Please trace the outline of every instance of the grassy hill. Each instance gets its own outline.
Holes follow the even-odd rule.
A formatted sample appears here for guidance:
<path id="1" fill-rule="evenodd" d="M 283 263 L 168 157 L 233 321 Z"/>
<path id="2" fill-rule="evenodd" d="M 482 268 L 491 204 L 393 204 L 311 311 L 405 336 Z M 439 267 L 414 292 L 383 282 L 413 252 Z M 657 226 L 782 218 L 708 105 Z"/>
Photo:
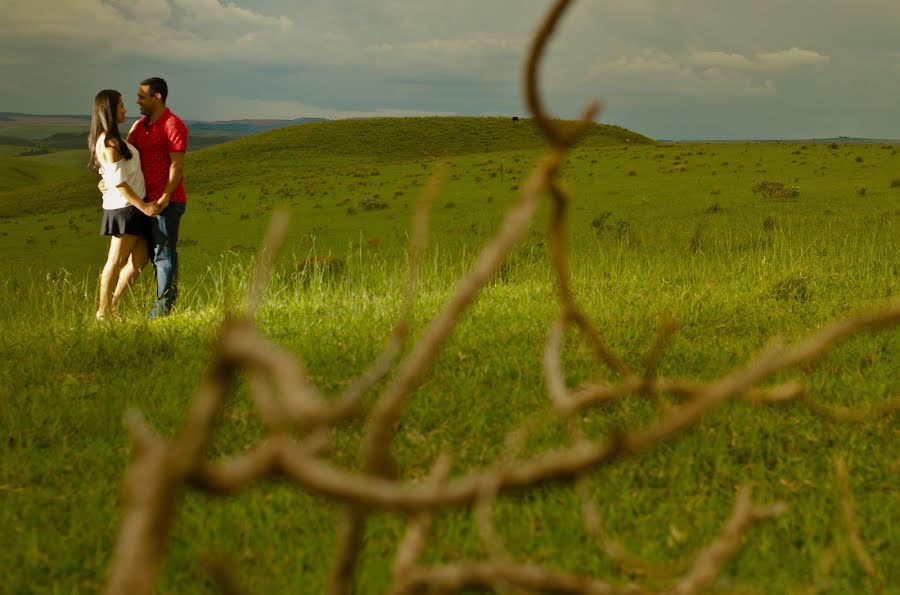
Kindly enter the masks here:
<path id="1" fill-rule="evenodd" d="M 410 322 L 416 338 L 489 237 L 544 150 L 529 123 L 486 119 L 464 135 L 468 119 L 338 122 L 265 134 L 188 155 L 190 204 L 182 225 L 179 311 L 167 320 L 145 322 L 155 283 L 149 269 L 124 301 L 122 323 L 94 325 L 98 274 L 110 241 L 98 235 L 99 196 L 92 182 L 29 186 L 7 193 L 16 200 L 32 192 L 37 215 L 0 218 L 0 289 L 13 299 L 0 301 L 0 425 L 6 447 L 0 451 L 0 526 L 8 527 L 0 556 L 6 592 L 99 592 L 121 514 L 121 474 L 130 453 L 122 418 L 130 407 L 139 407 L 164 436 L 174 435 L 202 374 L 223 308 L 246 291 L 252 254 L 277 204 L 288 203 L 295 216 L 258 319 L 264 335 L 303 359 L 308 377 L 328 395 L 336 394 L 377 355 L 401 305 L 408 251 L 410 215 L 439 155 L 448 157 L 448 180 L 433 206 L 422 287 Z M 701 381 L 729 372 L 780 336 L 792 341 L 852 311 L 883 304 L 900 292 L 900 153 L 895 147 L 786 144 L 664 145 L 622 138 L 628 132 L 600 127 L 570 155 L 561 177 L 572 190 L 570 249 L 576 294 L 612 348 L 639 370 L 663 320 L 676 317 L 682 325 L 660 363 L 660 374 Z M 656 566 L 687 559 L 718 534 L 730 513 L 737 485 L 752 480 L 759 504 L 783 501 L 790 507 L 781 519 L 755 527 L 715 589 L 730 593 L 868 593 L 866 573 L 853 560 L 834 476 L 834 459 L 847 460 L 862 536 L 886 584 L 899 584 L 900 452 L 895 414 L 863 424 L 833 424 L 793 405 L 771 408 L 740 403 L 715 413 L 694 431 L 636 459 L 596 471 L 588 484 L 610 536 Z M 453 452 L 455 473 L 499 462 L 509 430 L 549 409 L 541 361 L 548 329 L 559 313 L 547 259 L 545 202 L 530 230 L 465 316 L 399 423 L 395 454 L 404 477 L 425 477 L 438 452 Z M 207 593 L 210 588 L 196 561 L 213 551 L 231 560 L 242 583 L 253 592 L 323 592 L 339 514 L 337 507 L 277 481 L 226 500 L 187 497 L 158 590 L 164 593 Z M 499 501 L 493 519 L 515 558 L 608 578 L 617 584 L 649 578 L 604 558 L 585 530 L 579 498 L 569 487 L 555 486 Z M 853 408 L 881 405 L 900 392 L 900 329 L 860 338 L 772 383 L 798 377 L 814 400 Z M 402 518 L 378 514 L 367 533 L 359 592 L 384 592 L 394 545 L 406 529 Z M 588 437 L 642 426 L 658 415 L 653 400 L 636 394 L 571 419 Z M 475 521 L 466 512 L 439 517 L 426 561 L 484 556 Z M 245 452 L 261 432 L 243 379 L 210 455 Z M 599 377 L 586 346 L 570 333 L 565 340 L 566 379 L 572 387 Z M 334 434 L 328 457 L 341 467 L 355 469 L 360 429 L 353 425 Z M 539 427 L 523 447 L 523 456 L 568 444 L 567 424 Z M 63 213 L 48 212 L 60 199 L 54 188 L 88 204 Z M 308 268 L 309 256 L 331 254 L 335 266 Z M 753 189 L 786 187 L 792 192 L 764 194 Z"/>
<path id="2" fill-rule="evenodd" d="M 205 149 L 202 153 L 190 152 L 187 157 L 188 192 L 218 191 L 259 178 L 261 172 L 270 172 L 276 175 L 301 168 L 334 163 L 336 157 L 376 163 L 401 163 L 425 158 L 518 150 L 535 150 L 544 146 L 543 138 L 530 120 L 513 121 L 508 119 L 461 117 L 445 118 L 430 117 L 426 118 L 394 118 L 356 119 L 305 124 L 273 130 Z M 0 185 L 0 218 L 27 213 L 44 214 L 82 207 L 96 192 L 96 178 L 85 172 L 71 173 L 67 179 L 46 175 L 20 175 L 4 187 Z M 583 139 L 581 146 L 590 147 L 653 143 L 650 139 L 619 127 L 596 124 Z M 46 196 L 53 196 L 54 200 L 48 203 Z"/>
<path id="3" fill-rule="evenodd" d="M 94 178 L 87 171 L 79 172 L 71 167 L 41 161 L 35 158 L 0 157 L 0 195 L 3 201 L 0 213 L 15 205 L 15 192 L 21 191 L 30 196 L 48 188 L 52 188 L 57 192 L 69 184 L 78 188 L 83 188 Z"/>
<path id="4" fill-rule="evenodd" d="M 547 142 L 530 119 L 512 120 L 507 118 L 483 117 L 421 117 L 417 118 L 381 118 L 340 120 L 278 129 L 244 139 L 242 142 L 217 149 L 222 156 L 233 157 L 240 153 L 268 158 L 284 153 L 307 155 L 367 156 L 382 163 L 386 160 L 399 161 L 467 154 L 544 148 Z M 625 143 L 644 144 L 654 143 L 651 139 L 617 126 L 595 124 L 581 141 L 580 146 L 587 147 L 616 145 Z M 218 153 L 214 151 L 205 155 L 208 160 Z"/>

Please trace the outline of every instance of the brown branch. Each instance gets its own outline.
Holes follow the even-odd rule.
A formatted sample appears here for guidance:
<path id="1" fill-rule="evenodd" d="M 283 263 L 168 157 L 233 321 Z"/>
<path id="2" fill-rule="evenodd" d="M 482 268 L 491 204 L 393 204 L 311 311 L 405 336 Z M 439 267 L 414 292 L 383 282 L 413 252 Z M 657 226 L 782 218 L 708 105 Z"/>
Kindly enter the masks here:
<path id="1" fill-rule="evenodd" d="M 518 242 L 533 218 L 541 195 L 547 187 L 547 180 L 559 166 L 560 158 L 558 154 L 550 154 L 538 167 L 527 183 L 518 203 L 512 208 L 494 239 L 484 248 L 469 273 L 460 283 L 456 291 L 444 308 L 428 326 L 408 356 L 401 364 L 396 378 L 380 397 L 373 410 L 363 447 L 365 467 L 371 472 L 382 472 L 392 467 L 389 451 L 389 434 L 407 399 L 418 386 L 434 361 L 441 347 L 462 315 L 497 269 L 501 261 Z"/>
<path id="2" fill-rule="evenodd" d="M 402 593 L 405 589 L 405 577 L 412 573 L 417 566 L 417 562 L 426 544 L 427 538 L 434 520 L 434 512 L 419 512 L 412 520 L 404 538 L 398 548 L 392 568 L 391 573 L 394 585 L 393 593 Z M 450 457 L 442 455 L 436 462 L 429 480 L 432 486 L 438 489 L 443 485 L 449 475 L 450 467 Z"/>
<path id="3" fill-rule="evenodd" d="M 394 561 L 394 591 L 410 592 L 430 588 L 447 592 L 470 586 L 590 593 L 642 592 L 635 586 L 618 587 L 590 577 L 509 561 L 492 521 L 492 507 L 499 494 L 552 482 L 579 480 L 586 472 L 644 451 L 687 430 L 710 411 L 733 399 L 772 404 L 796 400 L 818 414 L 842 420 L 868 419 L 898 410 L 896 401 L 857 412 L 811 402 L 797 381 L 762 390 L 758 385 L 774 375 L 820 356 L 850 337 L 900 324 L 900 301 L 879 311 L 838 321 L 792 346 L 767 349 L 747 364 L 707 384 L 657 377 L 657 367 L 673 331 L 664 326 L 646 357 L 642 374 L 633 373 L 605 344 L 601 334 L 577 304 L 572 286 L 565 240 L 566 213 L 570 198 L 557 179 L 566 151 L 591 124 L 599 105 L 589 104 L 580 123 L 566 131 L 552 122 L 540 102 L 537 72 L 544 48 L 570 0 L 557 0 L 535 37 L 526 65 L 526 96 L 536 122 L 552 147 L 529 178 L 517 202 L 439 314 L 427 326 L 375 404 L 365 428 L 361 450 L 361 473 L 341 470 L 319 458 L 335 425 L 359 413 L 360 398 L 390 373 L 406 339 L 427 236 L 427 214 L 441 184 L 436 177 L 425 191 L 414 218 L 409 278 L 399 318 L 376 361 L 334 402 L 327 401 L 308 381 L 301 365 L 284 349 L 269 342 L 251 325 L 250 318 L 258 311 L 275 255 L 286 236 L 287 215 L 276 216 L 257 262 L 244 320 L 229 316 L 221 327 L 211 364 L 181 430 L 171 442 L 158 437 L 136 414 L 129 417 L 136 452 L 126 478 L 126 511 L 110 572 L 107 593 L 151 593 L 185 486 L 227 495 L 266 478 L 286 477 L 299 486 L 347 505 L 330 590 L 337 595 L 351 591 L 366 518 L 372 510 L 389 510 L 416 515 Z M 406 403 L 421 384 L 459 320 L 531 224 L 543 193 L 549 190 L 553 199 L 548 236 L 562 311 L 545 344 L 544 373 L 551 399 L 571 427 L 572 445 L 522 460 L 515 459 L 533 425 L 528 421 L 509 434 L 505 461 L 449 481 L 445 464 L 438 463 L 430 481 L 416 484 L 395 480 L 391 450 L 393 428 Z M 426 570 L 417 566 L 433 515 L 450 506 L 474 506 L 482 534 L 497 559 L 487 563 L 459 561 Z M 239 369 L 249 370 L 251 389 L 257 410 L 271 431 L 270 437 L 243 454 L 215 462 L 205 461 L 206 449 Z M 571 412 L 636 393 L 679 396 L 679 406 L 661 408 L 660 419 L 641 430 L 590 441 L 580 437 Z M 722 535 L 699 554 L 687 575 L 670 592 L 691 594 L 709 586 L 739 546 L 742 533 L 751 522 L 777 514 L 781 507 L 756 508 L 745 488 Z M 619 376 L 617 385 L 586 386 L 572 393 L 566 385 L 561 353 L 565 329 L 574 322 L 596 358 Z M 854 546 L 865 554 L 853 513 L 848 487 L 844 486 L 845 512 Z M 870 559 L 856 552 L 870 579 L 878 578 Z M 295 428 L 309 431 L 302 443 L 290 435 Z"/>
<path id="4" fill-rule="evenodd" d="M 190 409 L 186 423 L 172 443 L 151 440 L 152 431 L 132 416 L 133 438 L 140 447 L 126 477 L 126 513 L 121 528 L 110 571 L 106 591 L 110 595 L 149 595 L 152 591 L 177 514 L 177 506 L 187 479 L 200 459 L 212 434 L 212 430 L 224 404 L 224 395 L 229 392 L 234 381 L 234 368 L 231 363 L 214 356 L 213 362 Z M 235 321 L 226 320 L 223 324 L 223 335 L 228 333 Z"/>
<path id="5" fill-rule="evenodd" d="M 659 578 L 668 578 L 687 565 L 688 559 L 677 560 L 663 564 L 653 563 L 643 559 L 627 549 L 614 539 L 608 535 L 596 506 L 592 503 L 586 476 L 581 476 L 576 482 L 576 491 L 581 504 L 581 510 L 587 529 L 603 554 L 616 564 L 621 569 L 626 570 L 630 573 L 640 573 Z"/>
<path id="6" fill-rule="evenodd" d="M 429 217 L 433 206 L 446 182 L 448 168 L 439 166 L 427 184 L 418 202 L 413 216 L 410 259 L 410 268 L 399 317 L 383 350 L 369 369 L 352 382 L 339 400 L 343 409 L 355 408 L 362 396 L 384 378 L 393 366 L 409 333 L 410 321 L 428 240 Z"/>
<path id="7" fill-rule="evenodd" d="M 557 0 L 534 35 L 525 66 L 525 96 L 528 107 L 534 118 L 535 122 L 547 138 L 553 148 L 560 150 L 571 146 L 577 141 L 578 137 L 586 131 L 601 108 L 599 102 L 593 102 L 586 107 L 581 116 L 581 122 L 570 131 L 565 131 L 553 123 L 544 107 L 539 93 L 538 76 L 538 68 L 547 44 L 562 16 L 571 4 L 571 0 Z"/>
<path id="8" fill-rule="evenodd" d="M 817 402 L 806 396 L 800 399 L 800 403 L 816 415 L 838 422 L 850 422 L 859 423 L 873 421 L 900 412 L 900 394 L 883 403 L 870 405 L 862 408 L 853 408 L 838 406 L 833 406 Z"/>
<path id="9" fill-rule="evenodd" d="M 266 234 L 266 238 L 258 257 L 253 281 L 249 291 L 245 316 L 249 319 L 253 319 L 261 304 L 266 284 L 269 278 L 274 261 L 283 246 L 289 228 L 290 216 L 286 210 L 278 209 L 273 215 Z"/>
<path id="10" fill-rule="evenodd" d="M 786 510 L 786 505 L 779 503 L 765 507 L 756 507 L 752 504 L 750 487 L 746 485 L 740 489 L 732 515 L 720 537 L 704 549 L 697 557 L 691 570 L 671 589 L 666 591 L 666 595 L 688 595 L 702 592 L 711 587 L 725 563 L 739 550 L 743 532 L 753 523 L 780 515 Z"/>
<path id="11" fill-rule="evenodd" d="M 647 593 L 642 589 L 632 586 L 618 587 L 604 581 L 563 571 L 548 569 L 540 566 L 507 562 L 490 562 L 460 561 L 433 568 L 423 569 L 414 572 L 409 578 L 406 585 L 407 592 L 415 593 L 423 590 L 448 593 L 474 587 L 493 588 L 500 581 L 520 589 L 566 594 L 591 595 L 633 595 Z"/>
<path id="12" fill-rule="evenodd" d="M 570 200 L 567 193 L 555 180 L 551 185 L 552 207 L 548 230 L 549 243 L 559 296 L 563 310 L 562 316 L 566 322 L 571 321 L 576 324 L 597 358 L 621 376 L 628 376 L 631 372 L 621 359 L 606 346 L 603 337 L 577 303 L 572 287 L 565 238 L 565 226 L 566 214 Z"/>
<path id="13" fill-rule="evenodd" d="M 883 581 L 865 547 L 856 519 L 855 508 L 849 480 L 849 473 L 844 459 L 837 459 L 837 478 L 840 489 L 843 511 L 848 533 L 851 550 L 860 566 L 865 571 L 868 580 L 874 591 L 880 593 L 886 593 Z"/>

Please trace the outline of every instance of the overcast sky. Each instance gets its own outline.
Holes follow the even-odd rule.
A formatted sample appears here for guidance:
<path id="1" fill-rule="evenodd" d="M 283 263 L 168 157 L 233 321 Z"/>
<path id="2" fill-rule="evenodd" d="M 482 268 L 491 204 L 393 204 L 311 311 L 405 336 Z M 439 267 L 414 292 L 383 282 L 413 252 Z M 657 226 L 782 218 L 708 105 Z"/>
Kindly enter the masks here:
<path id="1" fill-rule="evenodd" d="M 0 0 L 0 110 L 44 114 L 88 113 L 95 92 L 111 86 L 126 93 L 130 115 L 138 115 L 133 99 L 138 81 L 152 75 L 166 77 L 170 86 L 169 107 L 186 119 L 280 118 L 436 114 L 485 115 L 523 115 L 520 82 L 525 47 L 550 0 Z M 561 117 L 574 118 L 587 100 L 600 97 L 607 106 L 599 119 L 657 138 L 800 138 L 845 135 L 900 139 L 900 0 L 577 0 L 563 21 L 543 66 L 543 89 L 551 110 Z"/>

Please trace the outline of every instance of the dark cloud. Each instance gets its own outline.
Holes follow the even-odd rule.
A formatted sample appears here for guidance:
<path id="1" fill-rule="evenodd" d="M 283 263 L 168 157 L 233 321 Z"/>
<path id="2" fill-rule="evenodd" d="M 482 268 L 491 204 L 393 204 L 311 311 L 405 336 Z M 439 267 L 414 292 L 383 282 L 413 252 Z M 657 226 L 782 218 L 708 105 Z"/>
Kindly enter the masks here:
<path id="1" fill-rule="evenodd" d="M 497 114 L 522 112 L 520 84 L 523 55 L 548 0 L 385 0 L 253 0 L 6 0 L 0 30 L 0 110 L 46 113 L 85 112 L 96 89 L 113 86 L 131 94 L 136 82 L 151 74 L 167 77 L 172 87 L 171 105 L 188 118 L 284 117 L 419 113 Z M 900 48 L 894 28 L 900 20 L 900 3 L 884 0 L 797 0 L 793 2 L 718 0 L 585 0 L 576 2 L 552 42 L 542 68 L 546 96 L 554 112 L 572 118 L 586 101 L 599 96 L 608 104 L 603 118 L 653 136 L 705 138 L 837 135 L 900 137 Z"/>

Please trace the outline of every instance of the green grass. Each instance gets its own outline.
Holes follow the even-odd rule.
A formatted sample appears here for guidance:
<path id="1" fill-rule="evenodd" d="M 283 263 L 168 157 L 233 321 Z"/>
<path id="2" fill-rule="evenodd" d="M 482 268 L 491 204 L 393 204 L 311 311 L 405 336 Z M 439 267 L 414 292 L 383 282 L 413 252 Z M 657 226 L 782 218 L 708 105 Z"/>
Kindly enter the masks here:
<path id="1" fill-rule="evenodd" d="M 3 135 L 36 141 L 47 138 L 55 134 L 64 133 L 79 133 L 83 132 L 86 134 L 90 122 L 86 119 L 84 124 L 18 124 L 14 126 L 8 126 L 0 127 L 0 131 Z"/>
<path id="2" fill-rule="evenodd" d="M 0 457 L 0 569 L 9 592 L 79 592 L 99 589 L 121 515 L 120 481 L 130 450 L 121 417 L 135 406 L 166 436 L 176 431 L 202 375 L 224 306 L 245 292 L 252 255 L 274 206 L 289 205 L 295 214 L 291 235 L 258 320 L 265 334 L 303 359 L 312 380 L 333 395 L 374 358 L 400 307 L 411 210 L 437 159 L 419 156 L 446 141 L 450 178 L 433 211 L 432 238 L 413 322 L 416 336 L 452 291 L 455 282 L 494 230 L 541 151 L 536 144 L 488 146 L 496 152 L 475 152 L 485 139 L 459 146 L 450 124 L 423 120 L 417 135 L 397 120 L 397 143 L 385 141 L 369 155 L 352 144 L 370 133 L 362 120 L 357 130 L 300 128 L 261 135 L 198 153 L 188 165 L 190 203 L 183 224 L 181 312 L 154 324 L 142 321 L 154 284 L 145 277 L 124 303 L 124 323 L 96 326 L 91 321 L 106 240 L 96 237 L 97 207 L 0 220 L 0 290 L 11 298 L 0 303 L 0 436 L 5 446 Z M 660 373 L 699 380 L 713 378 L 746 361 L 775 335 L 794 340 L 841 316 L 885 303 L 900 292 L 900 190 L 889 185 L 900 173 L 897 154 L 875 146 L 723 145 L 672 146 L 604 144 L 598 139 L 574 152 L 562 176 L 573 191 L 570 250 L 579 298 L 617 352 L 637 367 L 662 318 L 675 315 L 682 323 Z M 864 574 L 849 554 L 833 467 L 837 456 L 847 459 L 864 541 L 893 593 L 900 580 L 899 450 L 896 416 L 857 426 L 825 422 L 799 407 L 761 408 L 736 403 L 715 413 L 685 435 L 641 457 L 594 473 L 590 482 L 611 534 L 644 557 L 659 562 L 685 556 L 713 537 L 729 514 L 737 485 L 753 480 L 759 501 L 785 500 L 791 508 L 782 518 L 753 528 L 718 585 L 721 592 L 798 593 L 812 585 L 827 593 L 867 593 Z M 404 414 L 394 449 L 406 477 L 422 477 L 440 451 L 453 452 L 454 473 L 497 462 L 506 432 L 532 415 L 549 412 L 540 366 L 546 332 L 557 311 L 543 236 L 547 209 L 455 331 L 429 377 Z M 197 560 L 209 552 L 225 554 L 253 592 L 321 592 L 334 542 L 338 507 L 281 483 L 268 483 L 227 501 L 191 494 L 184 503 L 159 592 L 211 592 Z M 554 486 L 500 499 L 495 517 L 515 557 L 623 581 L 629 580 L 591 546 L 571 487 Z M 856 407 L 881 402 L 900 392 L 900 330 L 855 339 L 797 374 L 822 402 Z M 403 519 L 382 514 L 369 526 L 359 592 L 382 591 Z M 462 509 L 441 517 L 425 557 L 430 562 L 485 555 L 470 515 Z M 241 452 L 262 434 L 242 384 L 225 415 L 211 455 Z M 588 436 L 647 424 L 655 412 L 636 396 L 586 414 L 579 422 Z M 567 380 L 574 385 L 600 372 L 573 333 L 566 340 Z M 352 426 L 335 433 L 330 458 L 340 465 L 355 466 L 361 428 Z M 530 454 L 565 444 L 564 428 L 547 423 L 526 446 Z M 341 270 L 310 275 L 298 265 L 312 254 L 330 254 L 346 262 Z M 751 191 L 763 179 L 798 187 L 797 199 L 764 199 Z M 364 200 L 386 203 L 382 210 L 363 210 Z M 834 564 L 824 564 L 836 544 Z"/>
<path id="3" fill-rule="evenodd" d="M 44 155 L 40 155 L 25 157 L 29 162 L 41 163 L 51 165 L 83 170 L 86 169 L 88 161 L 90 157 L 88 150 L 86 149 L 73 149 L 54 151 Z"/>
<path id="4" fill-rule="evenodd" d="M 10 191 L 14 191 L 24 188 L 28 188 L 38 193 L 46 190 L 45 185 L 58 184 L 65 184 L 74 179 L 83 180 L 89 179 L 87 170 L 82 176 L 72 170 L 72 166 L 60 165 L 60 161 L 46 160 L 39 157 L 0 157 L 0 196 L 10 194 L 10 207 L 14 206 L 12 200 Z M 53 196 L 45 196 L 45 202 L 52 200 Z"/>
<path id="5" fill-rule="evenodd" d="M 0 144 L 0 157 L 12 157 L 17 156 L 29 150 L 29 148 L 21 146 Z"/>

